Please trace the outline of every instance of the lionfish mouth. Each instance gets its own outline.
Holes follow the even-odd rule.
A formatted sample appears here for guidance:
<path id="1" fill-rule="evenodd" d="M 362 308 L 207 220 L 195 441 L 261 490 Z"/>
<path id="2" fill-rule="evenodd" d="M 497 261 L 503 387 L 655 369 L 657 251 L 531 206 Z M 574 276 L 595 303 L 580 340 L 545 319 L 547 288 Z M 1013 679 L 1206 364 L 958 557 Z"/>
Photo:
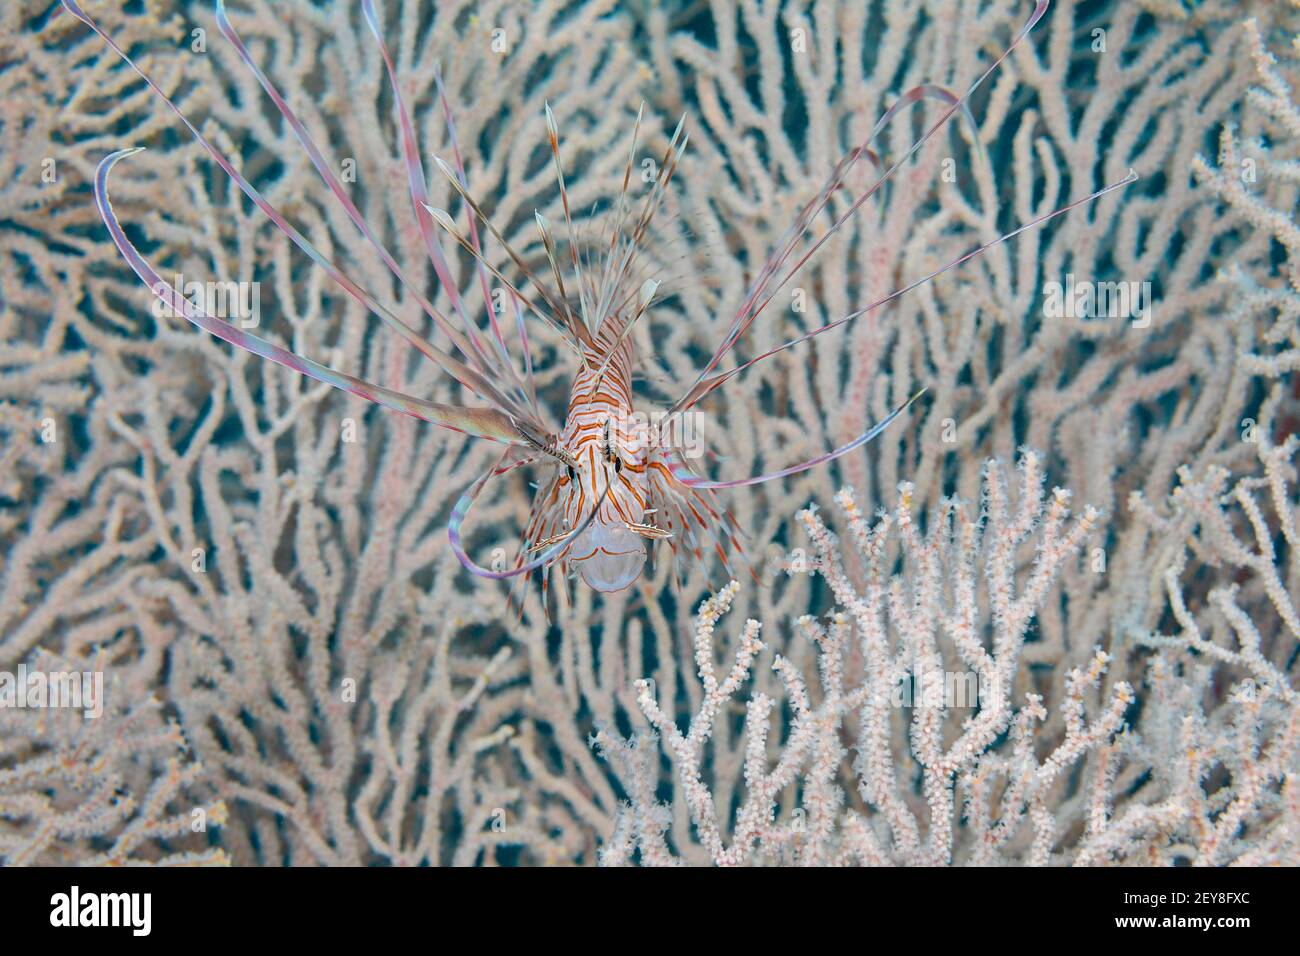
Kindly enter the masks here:
<path id="1" fill-rule="evenodd" d="M 612 592 L 625 589 L 637 579 L 646 560 L 646 551 L 643 540 L 634 532 L 622 525 L 594 523 L 575 540 L 570 553 L 570 560 L 586 584 L 597 591 Z"/>

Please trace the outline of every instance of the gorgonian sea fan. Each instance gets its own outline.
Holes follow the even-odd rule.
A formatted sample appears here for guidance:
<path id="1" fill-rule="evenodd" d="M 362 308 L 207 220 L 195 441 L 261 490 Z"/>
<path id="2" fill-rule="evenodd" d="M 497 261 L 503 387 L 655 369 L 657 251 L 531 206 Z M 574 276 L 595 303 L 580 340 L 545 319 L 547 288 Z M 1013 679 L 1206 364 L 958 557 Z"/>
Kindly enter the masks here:
<path id="1" fill-rule="evenodd" d="M 781 479 L 824 464 L 867 444 L 919 397 L 921 391 L 847 444 L 772 473 L 718 481 L 695 474 L 672 439 L 649 432 L 634 412 L 631 378 L 634 361 L 631 331 L 653 305 L 660 284 L 642 277 L 639 266 L 649 229 L 687 144 L 684 116 L 676 126 L 648 194 L 637 209 L 628 192 L 641 122 L 638 112 L 622 186 L 607 226 L 608 242 L 583 242 L 570 209 L 556 119 L 546 106 L 548 133 L 564 215 L 564 251 L 550 223 L 539 212 L 535 218 L 551 275 L 548 280 L 528 267 L 470 193 L 452 111 L 439 76 L 435 76 L 454 162 L 434 161 L 469 210 L 467 228 L 461 229 L 446 211 L 432 207 L 413 125 L 372 0 L 361 0 L 362 13 L 383 59 L 397 110 L 412 211 L 434 270 L 451 300 L 458 323 L 437 309 L 376 236 L 292 108 L 256 62 L 227 17 L 223 0 L 215 2 L 217 26 L 261 85 L 356 228 L 451 345 L 451 352 L 432 343 L 324 255 L 271 204 L 75 0 L 62 0 L 63 7 L 101 36 L 171 109 L 203 148 L 253 203 L 349 295 L 460 383 L 482 406 L 442 404 L 386 388 L 300 356 L 206 312 L 160 276 L 128 239 L 108 199 L 108 174 L 136 148 L 115 151 L 99 164 L 94 185 L 97 207 L 118 250 L 159 300 L 197 326 L 247 351 L 390 409 L 505 446 L 501 459 L 459 498 L 447 529 L 451 546 L 463 566 L 483 578 L 510 579 L 559 566 L 562 581 L 574 572 L 596 591 L 620 591 L 638 579 L 647 557 L 646 542 L 666 541 L 673 552 L 703 560 L 708 548 L 726 565 L 729 553 L 741 553 L 738 526 L 714 498 L 714 491 Z M 971 96 L 1046 13 L 1049 0 L 1041 0 L 1005 49 L 960 96 L 930 83 L 911 88 L 878 120 L 869 136 L 835 166 L 827 180 L 799 212 L 752 282 L 723 337 L 690 388 L 667 412 L 678 417 L 747 368 L 860 317 L 1022 232 L 1136 180 L 1136 173 L 1031 221 L 877 300 L 723 371 L 720 366 L 778 294 L 843 224 L 952 118 L 960 113 L 974 126 L 968 109 Z M 462 528 L 472 506 L 490 480 L 524 465 L 552 461 L 552 477 L 540 484 L 513 568 L 484 568 L 468 556 L 462 541 Z M 537 397 L 525 314 L 554 329 L 578 359 L 563 427 L 554 429 Z M 894 162 L 885 167 L 871 146 L 882 130 L 908 107 L 924 99 L 947 105 L 942 115 Z M 451 276 L 438 228 L 474 259 L 484 290 L 486 329 L 470 316 Z M 812 242 L 808 230 L 864 158 L 880 171 L 874 182 Z M 513 305 L 515 329 L 506 333 L 488 295 L 488 275 L 505 287 Z M 485 254 L 478 222 L 501 247 L 523 279 L 513 283 Z M 506 338 L 516 339 L 523 372 L 517 369 Z"/>

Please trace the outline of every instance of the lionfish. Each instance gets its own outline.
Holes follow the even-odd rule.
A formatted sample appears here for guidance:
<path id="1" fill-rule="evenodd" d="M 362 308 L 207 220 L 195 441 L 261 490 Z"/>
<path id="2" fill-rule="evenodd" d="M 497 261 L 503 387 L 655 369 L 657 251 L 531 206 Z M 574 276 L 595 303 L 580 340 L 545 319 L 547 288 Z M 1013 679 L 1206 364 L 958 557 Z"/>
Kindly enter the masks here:
<path id="1" fill-rule="evenodd" d="M 556 119 L 547 104 L 546 120 L 564 216 L 577 309 L 571 302 L 553 229 L 539 212 L 535 218 L 554 288 L 529 268 L 470 194 L 450 105 L 438 71 L 434 74 L 454 164 L 434 160 L 468 210 L 468 228 L 462 231 L 445 211 L 432 208 L 412 123 L 372 0 L 361 0 L 363 17 L 378 47 L 394 98 L 413 212 L 436 274 L 462 320 L 460 329 L 428 300 L 371 230 L 300 120 L 245 47 L 219 0 L 215 3 L 217 26 L 264 89 L 357 229 L 454 348 L 455 355 L 435 346 L 320 253 L 234 166 L 75 0 L 62 0 L 62 7 L 93 30 L 147 83 L 244 194 L 298 247 L 348 294 L 474 394 L 486 408 L 443 404 L 395 391 L 314 362 L 208 314 L 160 277 L 126 237 L 107 196 L 111 168 L 140 148 L 122 149 L 101 160 L 93 182 L 96 205 L 118 250 L 156 297 L 198 327 L 235 346 L 389 409 L 506 447 L 500 460 L 465 492 L 452 510 L 448 530 L 450 546 L 465 569 L 487 579 L 519 578 L 541 569 L 544 593 L 550 570 L 559 565 L 562 582 L 575 572 L 594 590 L 609 592 L 625 589 L 641 575 L 649 542 L 667 541 L 674 555 L 684 549 L 701 561 L 708 545 L 727 563 L 727 548 L 742 554 L 735 520 L 715 504 L 714 491 L 782 479 L 834 460 L 868 443 L 920 396 L 919 392 L 848 444 L 769 474 L 731 480 L 709 480 L 694 473 L 673 443 L 654 442 L 632 424 L 633 327 L 655 301 L 658 283 L 633 279 L 641 245 L 687 144 L 683 117 L 672 135 L 648 194 L 637 211 L 628 190 L 643 113 L 639 112 L 607 247 L 599 252 L 599 269 L 581 255 L 567 194 Z M 958 112 L 974 127 L 967 102 L 1044 15 L 1050 0 L 1037 0 L 1034 11 L 999 57 L 959 96 L 932 84 L 909 89 L 879 120 L 869 136 L 835 166 L 825 184 L 802 208 L 753 281 L 723 337 L 687 392 L 671 406 L 667 415 L 681 415 L 725 383 L 756 364 L 858 318 L 1034 226 L 1135 181 L 1135 174 L 1021 226 L 880 299 L 726 369 L 719 368 L 778 293 L 829 238 Z M 524 465 L 548 460 L 555 466 L 551 478 L 540 485 L 514 566 L 483 567 L 469 557 L 461 540 L 467 514 L 489 481 Z M 578 359 L 564 426 L 558 433 L 549 427 L 537 398 L 524 309 L 561 335 Z M 497 314 L 489 299 L 486 331 L 467 317 L 434 226 L 439 226 L 475 261 L 488 300 L 486 275 L 492 275 L 512 295 L 523 374 L 515 370 Z M 904 107 L 924 99 L 939 99 L 948 109 L 903 155 L 886 168 L 871 146 L 882 130 Z M 795 256 L 799 243 L 854 166 L 865 158 L 882 172 L 804 253 Z M 501 247 L 526 281 L 512 284 L 485 256 L 476 219 Z"/>

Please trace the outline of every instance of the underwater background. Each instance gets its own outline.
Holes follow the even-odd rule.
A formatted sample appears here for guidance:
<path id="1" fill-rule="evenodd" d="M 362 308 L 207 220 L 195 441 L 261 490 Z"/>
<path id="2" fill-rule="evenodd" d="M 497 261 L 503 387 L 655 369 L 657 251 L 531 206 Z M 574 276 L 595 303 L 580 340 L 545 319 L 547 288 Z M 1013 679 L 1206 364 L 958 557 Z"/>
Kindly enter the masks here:
<path id="1" fill-rule="evenodd" d="M 552 281 L 536 210 L 569 248 L 545 113 L 555 113 L 568 201 L 584 249 L 606 243 L 631 161 L 628 200 L 641 205 L 665 171 L 679 118 L 689 139 L 640 246 L 659 293 L 632 333 L 637 406 L 664 410 L 691 388 L 756 287 L 768 301 L 723 370 L 852 314 L 852 321 L 745 369 L 694 408 L 691 468 L 721 480 L 768 474 L 847 444 L 923 388 L 927 392 L 873 442 L 792 477 L 719 492 L 744 554 L 660 545 L 630 588 L 607 595 L 561 580 L 502 583 L 468 574 L 447 541 L 456 501 L 499 457 L 500 448 L 390 411 L 219 341 L 161 306 L 118 253 L 94 200 L 95 169 L 111 152 L 143 145 L 112 171 L 111 202 L 128 238 L 163 277 L 275 344 L 371 382 L 444 404 L 482 404 L 340 288 L 257 209 L 121 57 L 58 3 L 16 0 L 0 16 L 0 672 L 99 673 L 104 711 L 18 705 L 0 676 L 0 860 L 9 865 L 181 862 L 246 865 L 1011 864 L 1257 865 L 1300 862 L 1296 439 L 1300 304 L 1298 7 L 1292 2 L 933 0 L 918 2 L 377 2 L 433 205 L 468 230 L 471 210 L 432 160 L 462 156 L 467 190 L 533 273 Z M 524 273 L 484 228 L 487 282 L 465 250 L 441 236 L 456 296 L 437 275 L 411 204 L 397 100 L 360 2 L 240 0 L 226 11 L 252 59 L 282 92 L 352 201 L 413 283 L 402 284 L 356 227 L 205 2 L 104 2 L 81 5 L 231 163 L 328 259 L 443 348 L 413 289 L 447 315 L 461 298 L 482 332 Z M 476 505 L 464 546 L 480 565 L 515 561 L 535 489 L 555 468 L 538 464 L 501 478 Z M 561 334 L 528 316 L 536 394 L 559 428 L 577 364 Z M 877 307 L 861 310 L 1027 223 L 1124 182 Z M 790 243 L 789 267 L 816 250 L 784 283 L 763 284 L 768 255 Z M 1033 29 L 957 110 L 952 106 L 1033 21 Z"/>

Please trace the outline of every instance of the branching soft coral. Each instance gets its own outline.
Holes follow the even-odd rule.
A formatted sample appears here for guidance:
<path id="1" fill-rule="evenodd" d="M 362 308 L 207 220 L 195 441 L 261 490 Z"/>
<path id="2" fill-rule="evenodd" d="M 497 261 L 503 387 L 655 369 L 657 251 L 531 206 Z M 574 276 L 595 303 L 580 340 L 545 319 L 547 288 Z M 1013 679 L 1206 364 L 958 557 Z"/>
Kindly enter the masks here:
<path id="1" fill-rule="evenodd" d="M 1087 667 L 1070 670 L 1062 702 L 1064 733 L 1045 742 L 1035 730 L 1046 715 L 1041 695 L 1015 693 L 1021 654 L 1033 617 L 1065 563 L 1073 559 L 1099 518 L 1091 508 L 1070 520 L 1066 491 L 1043 495 L 1039 457 L 1027 452 L 1020 461 L 1018 494 L 1012 501 L 997 463 L 987 465 L 983 512 L 976 517 L 962 502 L 946 501 L 919 528 L 910 485 L 901 485 L 897 506 L 871 523 L 861 514 L 848 490 L 838 495 L 850 543 L 845 547 L 812 510 L 800 514 L 815 553 L 794 552 L 790 570 L 817 573 L 831 586 L 837 608 L 825 624 L 803 616 L 794 630 L 816 646 L 820 692 L 814 695 L 798 667 L 779 653 L 770 664 L 784 686 L 789 731 L 773 740 L 771 721 L 777 702 L 759 692 L 746 705 L 745 792 L 733 819 L 709 791 L 706 749 L 714 728 L 749 675 L 762 646 L 755 621 L 747 622 L 726 678 L 714 674 L 714 627 L 738 591 L 735 583 L 702 605 L 696 627 L 696 660 L 704 697 L 683 734 L 643 680 L 638 701 L 678 776 L 675 791 L 686 804 L 700 847 L 718 865 L 764 862 L 899 864 L 989 863 L 1007 857 L 1047 863 L 1069 824 L 1069 807 L 1060 807 L 1071 767 L 1114 739 L 1134 692 L 1124 681 L 1098 691 L 1110 657 L 1098 649 Z M 670 813 L 637 802 L 653 791 L 654 762 L 639 758 L 648 747 L 644 737 L 623 741 L 606 729 L 595 739 L 627 777 L 631 797 L 605 862 L 623 862 L 635 848 L 642 863 L 670 861 L 663 831 Z M 857 754 L 849 777 L 843 735 L 853 737 Z M 853 779 L 857 800 L 848 801 L 844 780 Z M 957 791 L 965 793 L 965 813 L 957 812 Z M 1021 565 L 1022 550 L 1033 555 L 1027 567 Z"/>
<path id="2" fill-rule="evenodd" d="M 220 800 L 200 799 L 202 766 L 192 758 L 177 722 L 164 717 L 162 703 L 154 696 L 132 701 L 118 680 L 106 681 L 103 713 L 90 718 L 75 710 L 0 710 L 0 862 L 14 866 L 39 864 L 119 865 L 149 863 L 169 865 L 225 864 L 230 858 L 208 838 L 226 821 L 226 807 Z M 67 661 L 42 653 L 33 663 L 58 672 L 72 669 Z M 102 659 L 89 661 L 91 666 L 103 667 Z"/>
<path id="3" fill-rule="evenodd" d="M 1085 666 L 1069 669 L 1052 725 L 1043 695 L 1029 689 L 1023 652 L 1036 614 L 1101 517 L 1090 508 L 1070 520 L 1064 490 L 1043 495 L 1038 458 L 1025 452 L 1014 502 L 996 464 L 989 463 L 980 515 L 954 500 L 918 517 L 905 484 L 896 507 L 868 522 L 846 490 L 838 496 L 849 540 L 843 543 L 811 510 L 801 514 L 815 553 L 794 552 L 791 570 L 816 572 L 829 584 L 837 607 L 825 623 L 801 617 L 793 632 L 817 647 L 818 690 L 813 692 L 800 669 L 779 652 L 770 663 L 785 689 L 782 703 L 759 691 L 745 704 L 745 786 L 734 811 L 715 797 L 709 738 L 725 722 L 763 649 L 757 621 L 745 623 L 726 677 L 715 674 L 715 628 L 739 590 L 735 583 L 701 605 L 695 633 L 695 657 L 703 694 L 685 732 L 662 706 L 651 681 L 639 681 L 639 704 L 654 731 L 625 739 L 607 727 L 594 737 L 628 794 L 602 858 L 604 863 L 829 864 L 1200 864 L 1295 862 L 1300 824 L 1295 778 L 1300 769 L 1300 708 L 1288 679 L 1272 661 L 1295 654 L 1293 637 L 1265 641 L 1226 590 L 1211 596 L 1229 626 L 1203 637 L 1175 586 L 1180 565 L 1169 569 L 1170 596 L 1184 633 L 1144 641 L 1164 650 L 1150 660 L 1141 695 L 1127 681 L 1106 679 L 1116 659 L 1098 646 Z M 1177 497 L 1168 540 L 1190 535 L 1199 554 L 1212 551 L 1258 575 L 1289 633 L 1296 615 L 1270 552 L 1274 534 L 1295 538 L 1295 515 L 1289 483 L 1280 470 L 1294 446 L 1265 453 L 1266 477 L 1243 481 L 1227 496 L 1200 485 Z M 1234 499 L 1249 516 L 1255 548 L 1240 544 L 1225 528 L 1220 500 Z M 1283 531 L 1266 526 L 1249 493 L 1266 488 L 1283 512 Z M 1251 676 L 1220 699 L 1211 686 L 1223 667 Z M 660 750 L 675 776 L 671 805 L 658 801 Z M 672 829 L 682 806 L 693 829 Z M 783 733 L 772 716 L 790 713 Z M 847 738 L 858 755 L 848 762 Z"/>

